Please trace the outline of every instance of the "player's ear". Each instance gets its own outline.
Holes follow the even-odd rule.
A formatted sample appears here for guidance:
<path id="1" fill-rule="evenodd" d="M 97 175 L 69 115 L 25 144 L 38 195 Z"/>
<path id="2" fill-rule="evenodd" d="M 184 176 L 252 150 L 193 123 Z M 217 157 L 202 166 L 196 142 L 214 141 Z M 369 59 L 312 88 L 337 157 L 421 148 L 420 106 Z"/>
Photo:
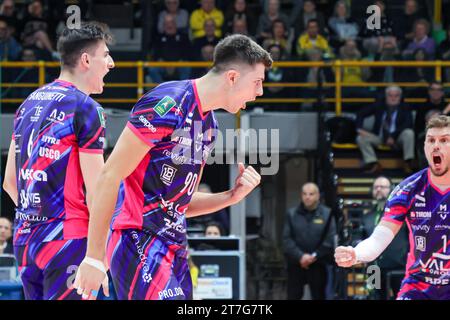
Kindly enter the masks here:
<path id="1" fill-rule="evenodd" d="M 239 71 L 238 71 L 234 69 L 231 69 L 225 72 L 225 74 L 227 83 L 231 86 L 235 85 L 240 75 Z"/>
<path id="2" fill-rule="evenodd" d="M 80 60 L 80 64 L 84 67 L 88 68 L 89 67 L 90 59 L 89 54 L 85 52 L 84 51 L 81 55 Z"/>

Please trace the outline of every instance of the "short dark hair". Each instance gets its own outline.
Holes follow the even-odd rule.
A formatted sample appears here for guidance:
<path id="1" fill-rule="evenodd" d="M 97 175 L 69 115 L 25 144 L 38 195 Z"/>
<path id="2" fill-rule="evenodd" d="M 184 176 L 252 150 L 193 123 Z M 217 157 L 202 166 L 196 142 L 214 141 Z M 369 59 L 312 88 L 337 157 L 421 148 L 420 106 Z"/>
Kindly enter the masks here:
<path id="1" fill-rule="evenodd" d="M 319 27 L 319 23 L 318 19 L 314 18 L 310 19 L 307 21 L 307 27 L 312 23 L 316 23 Z"/>
<path id="2" fill-rule="evenodd" d="M 70 68 L 71 69 L 75 67 L 82 53 L 89 49 L 94 45 L 103 40 L 108 44 L 113 43 L 113 38 L 107 25 L 99 22 L 92 21 L 88 22 L 82 22 L 80 28 L 69 29 L 68 26 L 64 29 L 59 38 L 57 44 L 57 49 L 61 57 L 61 63 L 62 67 Z"/>
<path id="3" fill-rule="evenodd" d="M 213 66 L 211 71 L 217 73 L 225 71 L 231 63 L 243 63 L 252 66 L 262 62 L 266 68 L 270 68 L 273 62 L 270 54 L 254 41 L 245 35 L 236 34 L 228 36 L 220 41 L 215 48 Z"/>
<path id="4" fill-rule="evenodd" d="M 216 221 L 211 221 L 207 223 L 205 227 L 205 234 L 207 229 L 207 228 L 212 227 L 216 227 L 219 231 L 221 236 L 223 236 L 225 235 L 225 231 L 224 228 L 220 222 Z"/>

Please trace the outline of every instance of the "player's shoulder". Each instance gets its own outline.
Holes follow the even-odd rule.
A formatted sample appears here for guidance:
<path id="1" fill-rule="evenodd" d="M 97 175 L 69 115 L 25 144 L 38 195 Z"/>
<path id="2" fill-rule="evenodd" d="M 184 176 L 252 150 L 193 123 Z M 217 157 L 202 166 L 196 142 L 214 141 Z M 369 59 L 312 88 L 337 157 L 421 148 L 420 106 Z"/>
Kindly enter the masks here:
<path id="1" fill-rule="evenodd" d="M 399 198 L 405 197 L 407 198 L 412 195 L 418 190 L 422 190 L 423 186 L 427 183 L 427 174 L 428 170 L 427 168 L 417 172 L 406 178 L 397 185 L 392 192 L 389 198 L 391 201 L 394 197 Z"/>
<path id="2" fill-rule="evenodd" d="M 182 80 L 180 81 L 172 81 L 163 83 L 159 85 L 142 96 L 136 105 L 137 108 L 148 107 L 155 107 L 159 104 L 165 108 L 163 109 L 172 108 L 177 105 L 182 105 L 186 102 L 188 98 L 194 96 L 192 80 Z M 161 109 L 162 112 L 165 111 Z"/>

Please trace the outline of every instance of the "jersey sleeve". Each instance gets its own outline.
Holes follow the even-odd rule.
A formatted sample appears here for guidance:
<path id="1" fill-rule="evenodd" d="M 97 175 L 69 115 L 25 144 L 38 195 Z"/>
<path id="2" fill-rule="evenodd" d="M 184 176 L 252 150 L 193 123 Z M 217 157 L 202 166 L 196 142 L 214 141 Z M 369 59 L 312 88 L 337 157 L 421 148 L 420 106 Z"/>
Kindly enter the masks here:
<path id="1" fill-rule="evenodd" d="M 389 196 L 385 206 L 384 213 L 382 220 L 400 225 L 404 222 L 407 216 L 409 209 L 409 196 L 410 192 L 407 190 L 400 184 L 393 190 Z"/>
<path id="2" fill-rule="evenodd" d="M 106 116 L 104 110 L 101 106 L 90 99 L 88 99 L 76 109 L 74 117 L 74 132 L 77 139 L 80 152 L 93 153 L 97 153 L 102 154 L 104 145 L 106 122 Z"/>
<path id="3" fill-rule="evenodd" d="M 175 99 L 167 95 L 162 97 L 150 94 L 142 97 L 137 103 L 132 110 L 128 120 L 127 127 L 140 139 L 149 146 L 152 147 L 157 143 L 169 139 L 174 131 L 177 129 L 182 121 L 182 115 Z"/>

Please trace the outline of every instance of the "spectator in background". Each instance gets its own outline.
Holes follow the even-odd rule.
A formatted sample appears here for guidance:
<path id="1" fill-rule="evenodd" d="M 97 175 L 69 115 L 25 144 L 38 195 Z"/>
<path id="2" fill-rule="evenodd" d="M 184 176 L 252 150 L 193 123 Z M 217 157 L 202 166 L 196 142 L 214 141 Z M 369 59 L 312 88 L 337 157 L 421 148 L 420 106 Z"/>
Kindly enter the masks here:
<path id="1" fill-rule="evenodd" d="M 420 19 L 425 17 L 419 10 L 419 6 L 417 0 L 406 0 L 405 3 L 404 10 L 403 14 L 399 17 L 394 26 L 394 30 L 395 34 L 399 41 L 405 41 L 403 40 L 409 41 L 413 40 L 414 36 L 414 32 L 413 30 L 415 22 Z"/>
<path id="2" fill-rule="evenodd" d="M 8 26 L 10 33 L 11 36 L 15 37 L 17 36 L 16 32 L 17 30 L 16 28 L 20 25 L 19 21 L 15 6 L 15 4 L 13 0 L 3 0 L 3 1 L 0 6 L 0 16 L 4 17 L 8 22 Z"/>
<path id="3" fill-rule="evenodd" d="M 356 124 L 358 135 L 356 141 L 362 154 L 365 166 L 364 167 L 366 173 L 379 173 L 382 169 L 377 159 L 374 147 L 383 144 L 393 148 L 401 147 L 403 149 L 404 169 L 406 174 L 412 173 L 412 162 L 415 152 L 413 122 L 411 110 L 402 102 L 402 89 L 396 86 L 391 86 L 385 89 L 385 97 L 384 102 L 376 103 L 363 109 L 358 113 Z M 363 126 L 365 118 L 375 115 L 375 120 L 371 129 L 366 130 Z"/>
<path id="4" fill-rule="evenodd" d="M 235 19 L 233 22 L 233 24 L 231 34 L 240 34 L 245 35 L 251 38 L 255 41 L 255 39 L 249 33 L 249 31 L 247 27 L 247 23 L 245 19 Z"/>
<path id="5" fill-rule="evenodd" d="M 158 36 L 153 47 L 153 59 L 156 61 L 181 61 L 185 60 L 189 61 L 193 58 L 190 56 L 191 50 L 191 45 L 188 37 L 186 34 L 178 32 L 176 24 L 175 17 L 169 14 L 165 16 L 164 23 L 164 33 Z M 184 80 L 190 78 L 190 68 L 167 68 L 151 67 L 149 70 L 149 75 L 152 81 L 158 83 L 170 80 Z"/>
<path id="6" fill-rule="evenodd" d="M 201 57 L 200 61 L 212 62 L 213 61 L 213 57 L 214 51 L 215 46 L 214 46 L 210 44 L 205 44 L 201 49 Z M 191 77 L 195 79 L 195 78 L 199 78 L 206 74 L 209 70 L 209 67 L 204 67 L 206 68 L 201 67 L 197 67 L 192 69 Z"/>
<path id="7" fill-rule="evenodd" d="M 334 81 L 334 76 L 331 68 L 327 67 L 320 67 L 314 66 L 306 69 L 306 71 L 299 74 L 300 82 L 312 83 L 315 87 L 302 88 L 299 90 L 301 98 L 306 98 L 315 99 L 323 97 L 328 95 L 332 92 L 332 88 L 324 88 L 322 85 L 319 90 L 319 83 L 330 83 Z M 323 54 L 322 50 L 316 48 L 305 50 L 304 56 L 307 61 L 323 61 Z M 313 102 L 304 102 L 302 105 L 303 107 L 308 108 L 313 107 Z"/>
<path id="8" fill-rule="evenodd" d="M 440 43 L 439 48 L 438 46 L 437 58 L 441 60 L 449 61 L 450 59 L 450 24 L 449 24 L 446 29 L 446 39 Z M 450 68 L 444 68 L 444 77 L 447 82 L 450 81 Z"/>
<path id="9" fill-rule="evenodd" d="M 424 82 L 429 83 L 433 81 L 435 77 L 434 74 L 434 69 L 435 68 L 431 67 L 418 66 L 416 67 L 403 68 L 403 82 L 412 82 L 419 83 Z M 412 56 L 412 60 L 419 62 L 430 61 L 431 59 L 427 52 L 424 48 L 419 48 L 414 51 Z M 418 88 L 408 88 L 407 93 L 408 97 L 422 97 L 426 95 L 426 89 L 422 87 Z"/>
<path id="10" fill-rule="evenodd" d="M 160 12 L 158 16 L 158 22 L 157 29 L 160 34 L 164 33 L 164 20 L 165 16 L 169 14 L 175 17 L 176 26 L 178 32 L 187 34 L 189 30 L 189 14 L 186 10 L 179 7 L 181 1 L 177 0 L 166 0 L 164 1 L 166 9 Z"/>
<path id="11" fill-rule="evenodd" d="M 229 7 L 225 15 L 224 32 L 226 34 L 234 33 L 232 31 L 235 20 L 244 21 L 248 30 L 249 34 L 256 34 L 256 18 L 254 14 L 249 10 L 247 5 L 246 0 L 235 0 Z"/>
<path id="12" fill-rule="evenodd" d="M 350 12 L 345 1 L 341 0 L 336 2 L 334 9 L 334 13 L 332 17 L 328 20 L 328 24 L 330 28 L 330 42 L 332 46 L 337 49 L 343 45 L 347 39 L 356 40 L 359 33 L 359 27 L 357 23 L 350 17 Z"/>
<path id="13" fill-rule="evenodd" d="M 282 20 L 287 27 L 289 19 L 288 16 L 280 11 L 280 4 L 279 0 L 269 0 L 268 3 L 267 10 L 260 16 L 256 32 L 256 38 L 262 43 L 266 39 L 271 37 L 272 24 L 276 20 Z"/>
<path id="14" fill-rule="evenodd" d="M 445 95 L 443 85 L 441 82 L 434 81 L 429 84 L 427 97 L 427 101 L 423 104 L 415 104 L 413 109 L 416 113 L 414 126 L 414 130 L 416 134 L 417 138 L 416 148 L 418 152 L 419 163 L 422 168 L 422 165 L 426 165 L 426 161 L 424 153 L 423 148 L 425 137 L 425 126 L 428 118 L 432 113 L 437 114 L 441 114 L 450 115 L 450 104 L 445 101 Z"/>
<path id="15" fill-rule="evenodd" d="M 267 83 L 279 83 L 292 82 L 296 81 L 295 79 L 294 72 L 289 68 L 282 68 L 274 66 L 266 71 L 265 79 Z M 274 98 L 279 97 L 288 98 L 293 96 L 294 89 L 288 87 L 282 86 L 269 86 L 265 88 L 264 98 Z M 274 62 L 275 61 L 287 61 L 288 56 L 280 45 L 274 44 L 269 46 L 267 50 L 270 54 Z M 268 104 L 267 108 L 276 111 L 287 110 L 292 110 L 292 106 L 277 103 L 275 107 L 272 109 L 273 104 Z"/>
<path id="16" fill-rule="evenodd" d="M 224 236 L 224 231 L 222 225 L 219 223 L 214 221 L 208 223 L 205 228 L 205 237 L 219 237 Z"/>
<path id="17" fill-rule="evenodd" d="M 435 42 L 432 38 L 428 37 L 430 30 L 430 25 L 428 21 L 424 19 L 420 19 L 415 22 L 414 27 L 414 36 L 411 42 L 407 46 L 403 53 L 403 57 L 408 60 L 412 58 L 418 49 L 424 49 L 427 55 L 432 59 L 434 59 L 435 55 L 436 46 Z"/>
<path id="18" fill-rule="evenodd" d="M 17 42 L 15 38 L 11 36 L 10 29 L 9 30 L 7 19 L 0 17 L 0 61 L 11 61 L 18 60 L 20 53 L 22 49 L 21 45 Z"/>
<path id="19" fill-rule="evenodd" d="M 387 274 L 392 271 L 404 271 L 406 258 L 409 249 L 408 232 L 406 225 L 404 225 L 395 238 L 384 252 L 374 263 L 380 267 L 381 273 L 381 287 L 374 292 L 374 298 L 377 299 L 385 300 L 390 293 L 386 284 L 387 278 Z M 369 237 L 373 232 L 374 229 L 378 224 L 383 216 L 385 204 L 390 193 L 393 189 L 392 183 L 387 177 L 379 176 L 374 180 L 371 191 L 372 203 L 371 208 L 365 214 L 362 219 L 363 232 L 362 239 Z M 389 285 L 393 292 L 392 296 L 396 297 L 400 287 L 403 276 L 396 275 L 392 277 Z"/>
<path id="20" fill-rule="evenodd" d="M 364 38 L 363 43 L 363 47 L 367 50 L 373 44 L 371 43 L 375 43 L 379 50 L 383 47 L 383 43 L 385 39 L 393 36 L 393 23 L 386 14 L 386 6 L 384 1 L 376 0 L 373 4 L 379 7 L 381 15 L 380 22 L 380 28 L 371 29 L 367 28 L 365 19 L 363 19 L 364 25 L 360 26 L 361 34 L 362 38 Z"/>
<path id="21" fill-rule="evenodd" d="M 13 247 L 11 239 L 12 239 L 12 223 L 8 218 L 4 217 L 0 217 L 0 255 L 5 254 L 13 254 Z"/>
<path id="22" fill-rule="evenodd" d="M 221 38 L 222 36 L 222 26 L 224 22 L 224 16 L 221 10 L 217 9 L 215 5 L 215 0 L 201 0 L 201 8 L 198 9 L 192 12 L 190 19 L 190 26 L 192 33 L 193 39 L 199 38 L 205 36 L 204 25 L 205 21 L 209 19 L 213 19 L 215 23 L 215 33 L 216 37 Z"/>
<path id="23" fill-rule="evenodd" d="M 347 84 L 358 83 L 365 82 L 370 76 L 370 69 L 366 67 L 354 66 L 346 66 L 342 68 L 342 81 Z M 346 40 L 344 45 L 339 50 L 340 55 L 340 59 L 346 61 L 361 61 L 361 54 L 357 47 L 357 43 L 353 40 Z M 369 92 L 368 92 L 367 88 L 359 87 L 349 87 L 345 86 L 342 91 L 345 97 L 359 97 L 364 98 L 368 97 Z"/>
<path id="24" fill-rule="evenodd" d="M 291 54 L 292 50 L 292 39 L 289 38 L 289 33 L 285 24 L 282 20 L 278 19 L 273 21 L 271 34 L 271 37 L 264 39 L 262 46 L 267 50 L 268 47 L 272 45 L 280 45 L 287 54 Z"/>
<path id="25" fill-rule="evenodd" d="M 50 39 L 51 37 L 49 34 L 50 30 L 49 23 L 45 14 L 42 2 L 39 0 L 33 0 L 27 7 L 28 10 L 23 22 L 24 27 L 23 28 L 21 36 L 23 46 L 32 46 L 34 45 L 41 49 L 45 50 L 52 54 L 57 58 L 58 57 L 54 50 L 53 45 Z"/>
<path id="26" fill-rule="evenodd" d="M 306 32 L 298 38 L 297 43 L 297 53 L 299 57 L 304 57 L 306 50 L 316 49 L 321 51 L 324 58 L 329 58 L 332 54 L 331 50 L 329 46 L 328 42 L 325 37 L 318 33 L 320 29 L 318 21 L 314 19 L 310 19 L 307 24 Z"/>
<path id="27" fill-rule="evenodd" d="M 401 80 L 401 70 L 392 66 L 388 66 L 384 67 L 375 67 L 371 68 L 371 76 L 370 81 L 375 82 L 384 82 L 388 83 L 397 82 Z M 396 41 L 395 37 L 390 37 L 385 40 L 382 45 L 381 52 L 377 53 L 374 58 L 375 61 L 396 61 L 401 60 L 401 54 Z"/>
<path id="28" fill-rule="evenodd" d="M 195 53 L 195 58 L 197 59 L 201 59 L 201 50 L 205 45 L 209 45 L 216 46 L 218 43 L 220 39 L 215 34 L 216 27 L 215 22 L 213 19 L 207 19 L 204 23 L 204 36 L 193 40 L 193 49 Z"/>
<path id="29" fill-rule="evenodd" d="M 303 7 L 298 17 L 293 20 L 293 24 L 294 32 L 295 36 L 297 37 L 304 33 L 307 28 L 309 21 L 313 19 L 317 21 L 319 29 L 321 33 L 326 33 L 326 22 L 324 17 L 322 13 L 317 11 L 315 2 L 311 0 L 307 0 L 303 2 Z"/>
<path id="30" fill-rule="evenodd" d="M 296 207 L 290 208 L 285 217 L 285 221 L 282 235 L 284 252 L 286 256 L 288 277 L 287 286 L 287 291 L 288 299 L 293 300 L 295 299 L 300 300 L 303 295 L 304 285 L 309 284 L 313 300 L 324 300 L 327 281 L 327 264 L 331 264 L 333 255 L 334 245 L 334 237 L 336 234 L 335 222 L 331 214 L 331 210 L 320 203 L 320 194 L 318 186 L 314 183 L 307 183 L 302 186 L 301 193 L 301 203 Z"/>

